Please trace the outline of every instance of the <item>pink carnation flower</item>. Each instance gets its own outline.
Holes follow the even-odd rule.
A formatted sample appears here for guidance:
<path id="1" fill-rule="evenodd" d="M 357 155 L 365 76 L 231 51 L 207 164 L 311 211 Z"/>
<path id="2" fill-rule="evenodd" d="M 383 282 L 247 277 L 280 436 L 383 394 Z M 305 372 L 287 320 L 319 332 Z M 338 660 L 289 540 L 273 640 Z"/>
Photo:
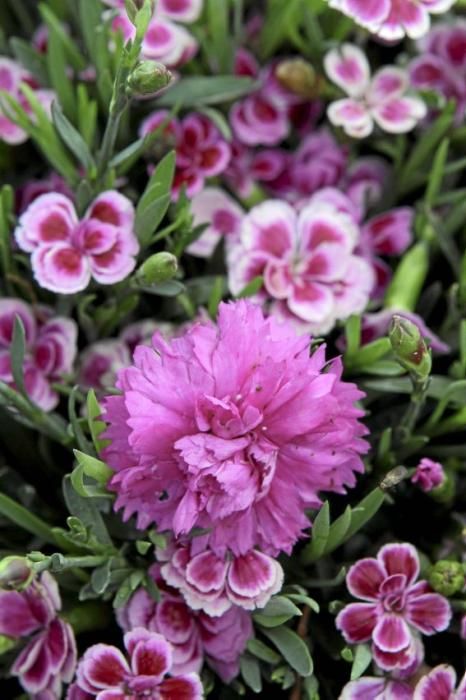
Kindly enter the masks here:
<path id="1" fill-rule="evenodd" d="M 220 188 L 206 187 L 199 194 L 195 195 L 191 202 L 191 212 L 193 216 L 193 226 L 209 224 L 200 237 L 187 248 L 187 252 L 198 257 L 210 257 L 221 239 L 225 236 L 238 236 L 242 218 L 244 214 L 243 210 L 233 198 Z"/>
<path id="2" fill-rule="evenodd" d="M 129 656 L 129 662 L 118 648 L 104 644 L 97 644 L 88 648 L 78 665 L 76 676 L 76 686 L 81 690 L 100 700 L 127 700 L 134 697 L 151 697 L 160 700 L 201 700 L 203 696 L 202 684 L 198 676 L 194 673 L 172 677 L 166 677 L 172 668 L 173 654 L 171 646 L 163 636 L 138 627 L 124 635 L 124 643 Z M 73 689 L 67 697 L 79 697 Z"/>
<path id="3" fill-rule="evenodd" d="M 0 56 L 0 90 L 4 91 L 17 101 L 26 112 L 29 117 L 33 117 L 33 113 L 28 101 L 22 93 L 20 88 L 22 83 L 28 84 L 34 91 L 35 96 L 48 115 L 55 95 L 54 91 L 39 88 L 32 76 L 18 63 L 6 57 Z M 9 110 L 7 104 L 3 106 L 1 96 L 0 98 L 0 140 L 12 145 L 17 145 L 23 143 L 28 139 L 28 135 L 24 130 L 9 119 L 5 112 Z"/>
<path id="4" fill-rule="evenodd" d="M 256 550 L 252 550 L 240 556 L 219 556 L 209 549 L 193 552 L 194 546 L 179 545 L 161 556 L 168 561 L 161 567 L 161 573 L 167 584 L 180 590 L 190 608 L 194 610 L 203 610 L 206 614 L 216 617 L 224 613 L 234 605 L 250 610 L 264 607 L 273 595 L 282 589 L 284 574 L 281 565 L 270 557 Z"/>
<path id="5" fill-rule="evenodd" d="M 29 180 L 23 185 L 16 189 L 16 209 L 19 214 L 23 213 L 35 199 L 44 194 L 51 193 L 59 193 L 64 195 L 71 199 L 73 198 L 73 194 L 66 182 L 62 177 L 52 172 L 46 179 Z"/>
<path id="6" fill-rule="evenodd" d="M 23 592 L 11 591 L 0 591 L 0 634 L 5 635 L 15 640 L 26 640 L 26 644 L 16 658 L 10 670 L 11 674 L 17 677 L 24 690 L 38 700 L 53 700 L 61 695 L 62 682 L 69 683 L 74 673 L 76 662 L 76 649 L 74 636 L 71 626 L 56 615 L 61 608 L 61 601 L 56 581 L 48 572 L 43 572 L 40 579 L 34 580 Z"/>
<path id="7" fill-rule="evenodd" d="M 282 85 L 276 77 L 276 64 L 270 64 L 261 70 L 254 56 L 248 50 L 240 49 L 237 53 L 235 63 L 235 75 L 248 76 L 257 79 L 260 84 L 259 89 L 242 100 L 235 102 L 230 111 L 229 118 L 236 139 L 249 146 L 274 146 L 287 137 L 294 122 L 298 124 L 302 117 L 300 107 L 304 104 L 306 108 L 304 118 L 307 128 L 312 124 L 320 107 L 292 92 Z"/>
<path id="8" fill-rule="evenodd" d="M 405 668 L 413 662 L 413 648 L 417 633 L 432 635 L 447 628 L 452 617 L 449 602 L 442 595 L 432 592 L 426 581 L 416 581 L 419 574 L 419 559 L 415 548 L 409 544 L 390 544 L 382 547 L 376 558 L 368 558 L 360 560 L 350 568 L 346 580 L 348 589 L 352 595 L 366 602 L 348 604 L 337 616 L 336 624 L 348 643 L 355 644 L 372 641 L 374 661 L 383 669 Z"/>
<path id="9" fill-rule="evenodd" d="M 202 190 L 206 179 L 222 173 L 228 165 L 231 155 L 230 146 L 210 119 L 200 114 L 192 113 L 180 120 L 171 118 L 162 135 L 167 139 L 173 141 L 176 149 L 176 169 L 172 192 L 174 198 L 177 198 L 182 187 L 185 186 L 187 195 L 191 197 Z M 140 136 L 143 137 L 159 128 L 170 114 L 164 110 L 158 110 L 144 120 L 140 129 Z"/>
<path id="10" fill-rule="evenodd" d="M 59 401 L 59 395 L 52 387 L 52 383 L 59 381 L 67 374 L 71 373 L 77 349 L 77 326 L 73 320 L 61 317 L 52 318 L 52 310 L 39 306 L 35 311 L 26 303 L 18 299 L 2 298 L 0 302 L 0 380 L 14 388 L 14 382 L 10 356 L 15 318 L 19 317 L 25 329 L 25 358 L 23 368 L 25 388 L 30 398 L 45 411 L 53 410 Z"/>
<path id="11" fill-rule="evenodd" d="M 348 135 L 357 138 L 364 138 L 371 134 L 375 123 L 383 130 L 390 133 L 404 133 L 411 130 L 426 116 L 427 108 L 420 98 L 406 95 L 409 85 L 409 77 L 406 71 L 394 66 L 387 66 L 379 70 L 371 77 L 369 64 L 365 55 L 356 45 L 344 44 L 342 46 L 327 53 L 324 59 L 324 66 L 328 77 L 349 96 L 331 103 L 327 112 L 329 120 L 336 126 L 341 126 Z"/>
<path id="12" fill-rule="evenodd" d="M 117 614 L 119 624 L 126 631 L 139 627 L 163 634 L 173 647 L 173 671 L 175 675 L 200 671 L 205 659 L 226 683 L 231 680 L 239 673 L 239 659 L 246 647 L 247 642 L 253 635 L 253 628 L 250 614 L 239 608 L 233 607 L 220 616 L 211 617 L 203 611 L 196 612 L 189 607 L 178 591 L 168 586 L 160 574 L 160 567 L 157 563 L 149 570 L 160 590 L 160 600 L 157 602 L 141 587 Z"/>
<path id="13" fill-rule="evenodd" d="M 403 681 L 395 679 L 389 679 L 377 677 L 363 677 L 347 684 L 340 695 L 338 700 L 412 700 L 413 696 L 413 691 L 412 687 Z M 428 700 L 435 700 L 433 697 Z"/>
<path id="14" fill-rule="evenodd" d="M 135 266 L 139 245 L 133 231 L 134 209 L 130 200 L 115 191 L 108 191 L 99 195 L 90 206 L 83 219 L 79 220 L 72 201 L 63 194 L 50 193 L 38 197 L 21 216 L 15 232 L 16 240 L 21 250 L 32 253 L 31 258 L 32 269 L 39 285 L 56 293 L 71 294 L 84 290 L 92 278 L 101 284 L 108 285 L 121 281 L 131 273 Z"/>
<path id="15" fill-rule="evenodd" d="M 296 336 L 291 324 L 279 324 L 273 318 L 265 319 L 260 308 L 248 301 L 219 305 L 218 328 L 212 324 L 195 325 L 182 336 L 167 343 L 155 335 L 152 348 L 138 347 L 134 357 L 135 366 L 120 372 L 118 385 L 123 394 L 106 400 L 107 437 L 111 442 L 104 455 L 115 472 L 109 487 L 117 493 L 115 508 L 123 509 L 125 520 L 136 514 L 139 528 L 144 529 L 155 521 L 160 531 L 171 530 L 177 536 L 189 533 L 195 527 L 211 529 L 207 544 L 221 556 L 227 548 L 239 556 L 258 546 L 267 554 L 290 550 L 309 523 L 304 509 L 320 505 L 319 490 L 345 493 L 345 486 L 355 485 L 355 473 L 364 471 L 360 455 L 368 449 L 361 437 L 367 430 L 358 420 L 364 413 L 353 405 L 362 395 L 354 385 L 341 382 L 342 364 L 337 360 L 327 365 L 323 346 L 309 358 L 309 339 Z"/>
<path id="16" fill-rule="evenodd" d="M 224 174 L 225 179 L 232 190 L 245 199 L 253 194 L 255 186 L 262 185 L 267 189 L 271 183 L 279 179 L 287 168 L 290 156 L 284 149 L 272 148 L 253 149 L 236 140 L 231 143 L 231 160 Z"/>
<path id="17" fill-rule="evenodd" d="M 197 52 L 198 44 L 193 35 L 182 25 L 191 23 L 197 20 L 202 12 L 203 0 L 160 0 L 156 3 L 154 15 L 150 22 L 142 44 L 142 58 L 159 61 L 170 68 L 179 67 L 191 59 Z M 106 4 L 119 9 L 118 15 L 113 19 L 112 28 L 121 31 L 125 40 L 133 39 L 135 35 L 135 28 L 129 19 L 125 11 L 124 0 L 105 0 Z"/>
<path id="18" fill-rule="evenodd" d="M 417 683 L 411 700 L 466 700 L 466 675 L 463 676 L 457 689 L 456 687 L 457 679 L 455 670 L 449 665 L 444 664 L 435 667 Z"/>
<path id="19" fill-rule="evenodd" d="M 264 288 L 258 299 L 269 299 L 273 302 L 272 311 L 284 317 L 290 317 L 303 332 L 328 333 L 338 321 L 365 309 L 375 282 L 371 265 L 355 253 L 360 234 L 359 227 L 351 214 L 340 210 L 336 203 L 328 199 L 313 199 L 298 213 L 287 203 L 277 200 L 270 200 L 253 208 L 243 220 L 239 241 L 231 244 L 228 257 L 229 281 L 231 292 L 237 295 L 254 277 L 263 276 Z"/>
<path id="20" fill-rule="evenodd" d="M 447 100 L 454 99 L 456 102 L 457 122 L 461 124 L 466 112 L 466 22 L 457 20 L 454 25 L 436 26 L 419 44 L 420 56 L 412 61 L 409 68 L 412 85 L 417 89 L 424 90 L 432 90 Z"/>
<path id="21" fill-rule="evenodd" d="M 423 458 L 418 465 L 414 474 L 411 478 L 411 483 L 419 485 L 423 492 L 428 492 L 442 484 L 445 478 L 443 466 L 439 463 L 427 458 Z"/>
<path id="22" fill-rule="evenodd" d="M 429 31 L 430 23 L 430 14 L 441 14 L 449 10 L 456 0 L 329 0 L 330 6 L 343 12 L 372 33 L 387 41 L 399 41 L 406 35 L 414 39 L 420 38 Z"/>

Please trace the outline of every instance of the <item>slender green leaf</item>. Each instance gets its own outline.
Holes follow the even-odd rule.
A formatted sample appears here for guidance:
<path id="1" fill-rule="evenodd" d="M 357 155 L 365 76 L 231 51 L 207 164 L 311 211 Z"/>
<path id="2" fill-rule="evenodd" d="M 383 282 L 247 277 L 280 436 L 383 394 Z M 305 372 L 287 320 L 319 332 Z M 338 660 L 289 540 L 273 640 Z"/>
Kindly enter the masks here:
<path id="1" fill-rule="evenodd" d="M 55 101 L 52 105 L 52 116 L 54 124 L 60 136 L 64 143 L 77 159 L 86 169 L 89 173 L 96 166 L 93 158 L 86 143 L 80 134 L 65 116 L 59 104 Z"/>
<path id="2" fill-rule="evenodd" d="M 385 499 L 385 493 L 381 488 L 377 487 L 366 496 L 356 507 L 352 509 L 351 523 L 347 531 L 344 541 L 348 540 L 366 524 L 375 515 L 382 505 Z"/>
<path id="3" fill-rule="evenodd" d="M 80 519 L 86 527 L 91 528 L 93 534 L 100 543 L 107 545 L 112 546 L 112 541 L 109 535 L 102 517 L 97 507 L 96 502 L 84 497 L 80 496 L 73 487 L 70 475 L 65 475 L 63 482 L 63 491 L 66 504 L 70 513 Z"/>
<path id="4" fill-rule="evenodd" d="M 77 444 L 84 453 L 87 454 L 92 452 L 92 446 L 89 442 L 84 434 L 81 423 L 82 421 L 78 417 L 76 411 L 76 402 L 77 394 L 79 390 L 78 386 L 74 386 L 71 392 L 68 401 L 68 412 L 71 425 Z"/>
<path id="5" fill-rule="evenodd" d="M 262 632 L 275 645 L 289 665 L 301 676 L 305 677 L 311 675 L 313 671 L 313 662 L 308 648 L 304 641 L 293 631 L 286 627 L 279 627 L 272 629 L 263 629 Z"/>
<path id="6" fill-rule="evenodd" d="M 12 374 L 17 389 L 24 397 L 28 398 L 24 382 L 24 363 L 26 343 L 24 325 L 19 315 L 16 315 L 13 328 L 12 342 L 10 348 L 10 357 Z"/>
<path id="7" fill-rule="evenodd" d="M 214 281 L 209 298 L 208 305 L 208 312 L 211 318 L 216 319 L 218 307 L 221 301 L 226 290 L 226 284 L 225 280 L 223 276 L 216 276 Z"/>
<path id="8" fill-rule="evenodd" d="M 292 601 L 285 597 L 281 596 L 274 596 L 269 601 L 265 607 L 254 613 L 254 621 L 264 627 L 275 627 L 280 625 L 295 616 L 301 616 L 302 614 L 300 610 Z"/>
<path id="9" fill-rule="evenodd" d="M 298 593 L 287 593 L 286 596 L 289 599 L 294 602 L 306 605 L 311 608 L 314 612 L 319 613 L 320 611 L 320 607 L 318 603 L 312 598 L 304 594 Z"/>
<path id="10" fill-rule="evenodd" d="M 335 550 L 343 542 L 351 523 L 352 515 L 350 506 L 347 506 L 344 512 L 331 524 L 325 550 L 325 555 Z"/>
<path id="11" fill-rule="evenodd" d="M 0 493 L 0 514 L 19 527 L 36 536 L 48 543 L 52 544 L 56 544 L 56 540 L 51 527 L 44 521 L 3 493 Z"/>
<path id="12" fill-rule="evenodd" d="M 444 139 L 438 148 L 434 159 L 429 179 L 425 197 L 425 201 L 429 206 L 433 206 L 436 199 L 440 191 L 445 172 L 445 168 L 448 156 L 449 146 L 450 144 L 448 139 Z"/>
<path id="13" fill-rule="evenodd" d="M 349 358 L 355 356 L 359 349 L 361 341 L 361 317 L 358 315 L 352 315 L 345 324 L 345 329 L 346 347 L 345 358 Z"/>
<path id="14" fill-rule="evenodd" d="M 57 95 L 64 112 L 70 118 L 74 118 L 76 109 L 76 101 L 74 91 L 73 84 L 65 68 L 67 61 L 60 37 L 55 27 L 49 26 L 46 58 L 48 71 L 51 84 Z"/>
<path id="15" fill-rule="evenodd" d="M 96 397 L 94 389 L 90 389 L 87 395 L 86 404 L 88 425 L 96 452 L 99 453 L 106 443 L 106 441 L 99 438 L 106 427 L 106 424 L 100 419 L 102 415 L 102 409 L 100 406 Z"/>
<path id="16" fill-rule="evenodd" d="M 263 276 L 257 276 L 250 281 L 239 293 L 236 297 L 238 299 L 251 297 L 258 293 L 262 287 L 263 283 Z"/>
<path id="17" fill-rule="evenodd" d="M 312 528 L 311 541 L 306 548 L 306 561 L 310 558 L 314 561 L 318 559 L 324 553 L 330 532 L 330 513 L 328 500 L 323 505 L 314 521 Z"/>
<path id="18" fill-rule="evenodd" d="M 18 62 L 35 77 L 41 86 L 47 86 L 49 81 L 45 57 L 41 54 L 28 42 L 22 39 L 16 37 L 12 37 L 9 42 L 14 55 Z"/>
<path id="19" fill-rule="evenodd" d="M 188 77 L 182 78 L 165 92 L 157 101 L 158 106 L 170 107 L 179 105 L 185 107 L 200 107 L 204 105 L 214 105 L 239 99 L 257 88 L 257 82 L 247 77 L 240 77 L 228 75 L 223 76 L 203 77 Z"/>

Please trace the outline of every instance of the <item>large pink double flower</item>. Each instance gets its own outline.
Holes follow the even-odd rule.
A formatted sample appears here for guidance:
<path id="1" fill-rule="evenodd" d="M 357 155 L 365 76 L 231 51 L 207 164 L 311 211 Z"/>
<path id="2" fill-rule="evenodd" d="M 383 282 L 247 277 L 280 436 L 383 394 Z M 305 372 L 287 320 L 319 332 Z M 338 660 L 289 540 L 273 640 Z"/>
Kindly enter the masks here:
<path id="1" fill-rule="evenodd" d="M 412 663 L 417 634 L 432 635 L 447 628 L 451 618 L 451 610 L 447 599 L 431 590 L 426 580 L 417 581 L 420 569 L 419 559 L 415 548 L 409 544 L 390 544 L 382 547 L 376 558 L 362 559 L 351 567 L 347 576 L 347 586 L 351 594 L 366 602 L 349 604 L 338 614 L 336 622 L 347 642 L 354 644 L 372 641 L 374 661 L 384 670 L 403 669 Z"/>
<path id="2" fill-rule="evenodd" d="M 38 197 L 21 216 L 15 232 L 16 240 L 21 250 L 32 253 L 31 262 L 35 278 L 40 286 L 56 293 L 71 294 L 84 290 L 92 279 L 106 286 L 121 281 L 131 273 L 135 266 L 139 245 L 133 230 L 134 218 L 134 208 L 129 199 L 114 190 L 101 193 L 93 202 L 82 219 L 78 218 L 73 202 L 64 194 L 50 193 Z"/>

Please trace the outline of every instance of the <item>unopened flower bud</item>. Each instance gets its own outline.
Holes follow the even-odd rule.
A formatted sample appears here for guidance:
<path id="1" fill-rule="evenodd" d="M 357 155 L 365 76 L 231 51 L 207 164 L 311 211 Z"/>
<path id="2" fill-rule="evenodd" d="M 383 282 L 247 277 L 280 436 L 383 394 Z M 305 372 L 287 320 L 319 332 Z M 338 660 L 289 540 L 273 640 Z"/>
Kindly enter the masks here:
<path id="1" fill-rule="evenodd" d="M 142 9 L 144 5 L 146 0 L 125 0 L 125 9 L 130 21 L 134 24 L 135 19 L 138 12 Z M 150 0 L 150 3 L 152 11 L 153 12 L 155 5 L 155 0 Z"/>
<path id="2" fill-rule="evenodd" d="M 427 493 L 431 491 L 442 484 L 445 477 L 443 466 L 439 463 L 427 458 L 423 458 L 419 463 L 411 479 L 412 484 L 418 484 L 423 491 Z"/>
<path id="3" fill-rule="evenodd" d="M 316 97 L 319 93 L 321 85 L 321 80 L 310 63 L 300 58 L 283 60 L 277 67 L 275 75 L 280 84 L 285 88 L 301 97 L 310 98 Z"/>
<path id="4" fill-rule="evenodd" d="M 398 315 L 393 315 L 389 330 L 389 337 L 391 342 L 392 348 L 397 360 L 403 367 L 422 379 L 426 379 L 429 375 L 431 370 L 432 364 L 431 354 L 425 342 L 417 325 L 405 318 Z"/>
<path id="5" fill-rule="evenodd" d="M 465 577 L 462 564 L 454 561 L 443 560 L 436 563 L 429 572 L 428 580 L 432 588 L 439 593 L 445 596 L 452 596 L 462 591 L 465 584 Z"/>
<path id="6" fill-rule="evenodd" d="M 131 93 L 141 95 L 147 95 L 156 93 L 166 87 L 170 82 L 172 78 L 171 72 L 162 64 L 158 62 L 149 60 L 140 62 L 128 79 L 128 87 Z"/>
<path id="7" fill-rule="evenodd" d="M 20 591 L 25 589 L 29 584 L 34 576 L 34 572 L 25 558 L 16 556 L 9 556 L 0 561 L 0 589 L 7 590 L 16 590 Z"/>
<path id="8" fill-rule="evenodd" d="M 146 260 L 137 271 L 136 276 L 137 281 L 145 285 L 150 285 L 162 283 L 170 280 L 175 276 L 178 266 L 177 258 L 169 252 L 160 252 L 153 255 Z"/>
<path id="9" fill-rule="evenodd" d="M 445 477 L 442 483 L 437 487 L 430 491 L 430 496 L 436 501 L 443 504 L 450 504 L 453 500 L 455 496 L 456 492 L 456 481 L 455 477 L 451 471 L 445 471 Z"/>
<path id="10" fill-rule="evenodd" d="M 0 655 L 4 655 L 3 654 L 8 652 L 9 651 L 14 647 L 15 647 L 17 642 L 13 639 L 4 635 L 0 635 Z"/>

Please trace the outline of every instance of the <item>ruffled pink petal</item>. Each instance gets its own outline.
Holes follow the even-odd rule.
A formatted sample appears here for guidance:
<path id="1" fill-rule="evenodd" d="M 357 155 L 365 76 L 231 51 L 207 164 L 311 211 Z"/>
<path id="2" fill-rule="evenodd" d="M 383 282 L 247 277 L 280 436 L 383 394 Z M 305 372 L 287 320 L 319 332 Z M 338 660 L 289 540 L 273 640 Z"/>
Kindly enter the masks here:
<path id="1" fill-rule="evenodd" d="M 358 603 L 352 603 L 345 607 L 338 615 L 336 619 L 336 626 L 342 633 L 346 641 L 350 643 L 359 643 L 369 641 L 371 637 L 378 620 L 377 608 L 374 604 Z"/>
<path id="2" fill-rule="evenodd" d="M 241 598 L 255 598 L 265 591 L 270 591 L 277 592 L 280 581 L 277 581 L 277 577 L 276 562 L 270 557 L 258 551 L 253 550 L 242 556 L 235 557 L 228 571 L 228 585 L 231 592 L 237 595 Z M 280 577 L 283 582 L 283 573 Z"/>
<path id="3" fill-rule="evenodd" d="M 390 133 L 405 133 L 413 129 L 427 114 L 427 108 L 424 102 L 420 98 L 412 97 L 401 97 L 392 99 L 372 109 L 372 115 L 377 124 L 384 130 Z"/>
<path id="4" fill-rule="evenodd" d="M 190 59 L 197 52 L 197 41 L 185 28 L 175 24 L 167 19 L 161 19 L 156 16 L 150 23 L 147 31 L 145 35 L 142 47 L 142 52 L 145 58 L 160 61 L 169 68 L 174 68 Z"/>
<path id="5" fill-rule="evenodd" d="M 156 614 L 157 630 L 173 644 L 179 646 L 185 644 L 193 635 L 195 629 L 192 617 L 186 605 L 181 598 L 172 600 L 167 599 L 163 600 L 157 605 Z"/>
<path id="6" fill-rule="evenodd" d="M 402 617 L 395 614 L 385 613 L 379 620 L 373 632 L 372 637 L 375 645 L 384 652 L 396 653 L 408 648 L 411 641 L 411 635 L 408 626 Z"/>
<path id="7" fill-rule="evenodd" d="M 68 636 L 65 622 L 57 618 L 51 622 L 48 628 L 44 643 L 47 647 L 49 658 L 49 666 L 51 674 L 57 674 L 61 669 L 67 656 L 68 650 Z"/>
<path id="8" fill-rule="evenodd" d="M 378 560 L 385 569 L 389 576 L 396 574 L 405 574 L 408 586 L 416 580 L 419 574 L 419 558 L 416 550 L 411 544 L 388 544 L 381 548 L 377 556 Z"/>
<path id="9" fill-rule="evenodd" d="M 241 231 L 241 240 L 246 249 L 257 249 L 267 255 L 280 259 L 294 247 L 294 231 L 296 224 L 296 214 L 293 208 L 287 203 L 277 200 L 269 200 L 253 209 L 248 216 L 244 219 Z"/>
<path id="10" fill-rule="evenodd" d="M 37 331 L 37 326 L 35 318 L 30 307 L 24 302 L 19 299 L 4 298 L 0 299 L 0 346 L 9 347 L 13 337 L 14 323 L 17 315 L 24 325 L 26 344 L 29 346 L 35 339 Z"/>
<path id="11" fill-rule="evenodd" d="M 389 31 L 393 25 L 402 27 L 405 33 L 412 39 L 418 39 L 423 36 L 429 31 L 430 23 L 429 11 L 424 2 L 420 3 L 412 0 L 404 0 L 404 2 L 394 5 L 392 11 L 387 19 L 385 31 Z"/>
<path id="12" fill-rule="evenodd" d="M 370 558 L 360 560 L 351 567 L 347 575 L 346 582 L 349 592 L 355 597 L 370 601 L 376 600 L 378 595 L 380 586 L 386 577 L 386 573 L 376 559 Z"/>
<path id="13" fill-rule="evenodd" d="M 186 579 L 189 584 L 196 588 L 199 592 L 204 593 L 221 590 L 225 584 L 228 565 L 225 560 L 218 557 L 211 551 L 206 551 L 194 557 L 189 563 L 186 569 Z"/>
<path id="14" fill-rule="evenodd" d="M 427 593 L 414 598 L 408 595 L 406 618 L 410 624 L 417 628 L 424 634 L 431 635 L 444 630 L 448 627 L 452 614 L 450 606 L 446 598 L 436 593 Z"/>
<path id="15" fill-rule="evenodd" d="M 95 689 L 95 691 L 112 688 L 119 685 L 130 672 L 129 667 L 122 653 L 115 647 L 103 644 L 98 644 L 89 648 L 86 652 L 81 662 L 81 673 L 90 688 Z"/>
<path id="16" fill-rule="evenodd" d="M 327 285 L 316 282 L 311 282 L 294 286 L 291 294 L 288 300 L 288 308 L 297 316 L 304 321 L 315 323 L 320 323 L 332 315 L 335 307 L 334 296 L 331 290 Z"/>
<path id="17" fill-rule="evenodd" d="M 171 647 L 162 635 L 156 634 L 152 634 L 149 638 L 136 644 L 131 657 L 131 663 L 133 674 L 140 676 L 149 676 L 155 680 L 161 680 L 171 667 L 172 663 L 172 654 Z"/>
<path id="18" fill-rule="evenodd" d="M 233 236 L 238 234 L 243 215 L 243 211 L 233 198 L 219 188 L 207 187 L 194 197 L 191 203 L 191 212 L 193 216 L 193 226 L 208 224 L 207 228 L 198 239 L 187 248 L 188 253 L 201 257 L 210 257 L 220 239 L 224 236 Z"/>
<path id="19" fill-rule="evenodd" d="M 113 225 L 118 228 L 124 228 L 132 233 L 134 222 L 134 208 L 132 202 L 125 196 L 114 190 L 110 190 L 102 193 L 94 200 L 86 213 L 86 218 L 92 219 L 96 219 L 104 223 Z"/>
<path id="20" fill-rule="evenodd" d="M 73 231 L 78 222 L 77 216 L 73 204 L 69 198 L 62 194 L 51 192 L 38 196 L 22 215 L 14 234 L 19 247 L 26 252 L 31 252 L 39 245 L 52 245 L 56 243 L 70 240 Z"/>
<path id="21" fill-rule="evenodd" d="M 88 261 L 78 250 L 65 243 L 59 243 L 51 247 L 41 247 L 35 250 L 30 258 L 35 278 L 40 286 L 56 293 L 71 294 L 84 290 L 88 286 L 91 276 Z"/>
<path id="22" fill-rule="evenodd" d="M 384 692 L 386 685 L 386 681 L 382 678 L 363 677 L 355 681 L 348 683 L 343 689 L 339 697 L 339 700 L 380 700 L 381 698 L 385 698 Z"/>
<path id="23" fill-rule="evenodd" d="M 429 673 L 420 680 L 416 686 L 414 693 L 413 700 L 451 700 L 452 697 L 458 697 L 454 693 L 456 682 L 456 674 L 453 668 L 447 665 L 441 665 L 436 667 Z"/>
<path id="24" fill-rule="evenodd" d="M 348 98 L 336 101 L 330 104 L 327 110 L 327 114 L 330 122 L 336 126 L 342 127 L 347 134 L 355 138 L 363 138 L 369 136 L 373 129 L 373 121 L 370 113 L 364 104 Z"/>
<path id="25" fill-rule="evenodd" d="M 99 254 L 93 254 L 89 259 L 92 275 L 96 280 L 102 284 L 113 284 L 126 278 L 134 269 L 136 265 L 136 260 L 134 256 L 138 248 L 137 242 L 133 235 L 121 229 L 117 229 L 117 239 L 114 245 L 106 252 Z"/>
<path id="26" fill-rule="evenodd" d="M 159 0 L 157 7 L 157 12 L 161 12 L 166 16 L 176 21 L 190 23 L 195 22 L 199 17 L 202 11 L 203 5 L 203 0 Z"/>
<path id="27" fill-rule="evenodd" d="M 372 80 L 368 94 L 368 99 L 371 105 L 377 106 L 379 103 L 389 99 L 402 96 L 409 86 L 409 78 L 407 72 L 399 68 L 391 66 L 388 66 L 377 71 Z"/>
<path id="28" fill-rule="evenodd" d="M 413 234 L 412 230 L 414 213 L 410 207 L 401 207 L 403 208 L 394 209 L 379 215 L 367 222 L 362 232 L 362 237 L 370 248 L 378 255 L 398 255 L 405 251 L 412 241 Z"/>
<path id="29" fill-rule="evenodd" d="M 176 678 L 169 678 L 162 682 L 158 689 L 160 700 L 201 700 L 203 697 L 203 688 L 199 677 L 193 673 L 185 676 L 179 676 Z"/>
<path id="30" fill-rule="evenodd" d="M 327 53 L 324 59 L 324 66 L 328 77 L 348 95 L 354 98 L 361 98 L 366 92 L 369 86 L 370 76 L 370 69 L 369 64 L 365 55 L 357 46 L 350 44 L 343 44 L 342 46 Z"/>
<path id="31" fill-rule="evenodd" d="M 267 263 L 264 273 L 264 284 L 268 293 L 276 299 L 286 299 L 292 291 L 292 273 L 288 263 L 286 262 L 272 260 Z"/>
<path id="32" fill-rule="evenodd" d="M 384 21 L 388 14 L 391 4 L 391 0 L 338 0 L 330 5 L 336 6 L 344 11 L 361 24 L 377 25 Z"/>
<path id="33" fill-rule="evenodd" d="M 15 591 L 0 591 L 0 634 L 15 638 L 25 637 L 38 629 L 41 625 L 41 621 L 36 617 L 27 600 L 23 595 Z"/>

